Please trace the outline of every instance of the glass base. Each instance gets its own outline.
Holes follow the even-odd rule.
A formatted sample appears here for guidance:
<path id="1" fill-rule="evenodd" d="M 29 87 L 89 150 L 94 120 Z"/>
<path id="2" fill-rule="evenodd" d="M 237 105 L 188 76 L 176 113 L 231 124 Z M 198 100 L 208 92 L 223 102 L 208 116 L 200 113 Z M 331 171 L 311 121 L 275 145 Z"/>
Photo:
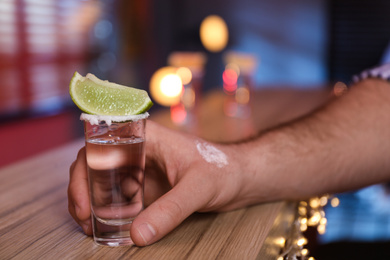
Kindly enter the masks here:
<path id="1" fill-rule="evenodd" d="M 130 236 L 130 230 L 131 224 L 117 225 L 109 225 L 102 223 L 92 214 L 93 233 L 93 237 L 96 244 L 104 246 L 116 247 L 119 246 L 130 246 L 134 244 Z"/>
<path id="2" fill-rule="evenodd" d="M 95 243 L 101 246 L 117 247 L 120 246 L 129 246 L 134 245 L 134 242 L 129 238 L 110 238 L 112 239 L 106 238 L 97 238 L 95 237 L 94 239 Z"/>

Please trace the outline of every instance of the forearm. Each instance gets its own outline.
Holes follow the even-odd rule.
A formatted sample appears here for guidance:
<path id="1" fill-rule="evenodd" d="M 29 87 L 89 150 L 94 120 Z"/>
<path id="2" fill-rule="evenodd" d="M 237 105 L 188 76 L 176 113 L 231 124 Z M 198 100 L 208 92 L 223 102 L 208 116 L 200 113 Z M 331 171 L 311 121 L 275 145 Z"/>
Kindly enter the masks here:
<path id="1" fill-rule="evenodd" d="M 287 125 L 276 128 L 258 137 L 255 141 L 241 144 L 246 152 L 243 159 L 243 166 L 247 175 L 245 191 L 249 203 L 263 201 L 281 199 L 299 199 L 319 194 L 340 192 L 383 181 L 390 180 L 390 84 L 380 80 L 366 80 L 351 88 L 347 94 L 331 102 L 321 109 L 306 117 Z"/>

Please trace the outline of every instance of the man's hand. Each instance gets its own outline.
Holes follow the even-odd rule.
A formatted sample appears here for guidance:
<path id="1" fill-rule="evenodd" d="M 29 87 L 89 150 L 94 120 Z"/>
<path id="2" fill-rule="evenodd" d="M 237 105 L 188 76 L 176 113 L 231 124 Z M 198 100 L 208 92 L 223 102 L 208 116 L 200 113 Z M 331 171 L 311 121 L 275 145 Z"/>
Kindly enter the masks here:
<path id="1" fill-rule="evenodd" d="M 145 202 L 146 208 L 136 218 L 131 226 L 131 237 L 136 245 L 143 246 L 156 242 L 171 231 L 190 215 L 197 211 L 220 211 L 232 209 L 246 205 L 245 196 L 243 196 L 242 180 L 237 163 L 233 159 L 238 158 L 233 145 L 225 146 L 208 143 L 198 138 L 170 130 L 148 120 L 146 132 L 146 157 L 145 180 Z M 70 168 L 70 180 L 68 189 L 69 211 L 72 216 L 88 236 L 92 234 L 86 161 L 85 148 L 82 148 L 79 152 L 76 160 Z"/>

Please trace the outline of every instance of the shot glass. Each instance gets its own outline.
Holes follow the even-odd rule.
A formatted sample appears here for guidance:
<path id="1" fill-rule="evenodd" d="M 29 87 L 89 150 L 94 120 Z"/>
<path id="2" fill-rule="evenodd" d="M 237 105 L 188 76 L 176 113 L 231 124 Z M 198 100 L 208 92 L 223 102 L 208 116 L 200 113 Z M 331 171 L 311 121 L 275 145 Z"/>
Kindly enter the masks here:
<path id="1" fill-rule="evenodd" d="M 113 246 L 132 245 L 133 242 L 130 236 L 130 226 L 133 220 L 144 208 L 144 192 L 145 144 L 145 127 L 148 114 L 144 114 L 135 116 L 119 117 L 101 116 L 82 114 L 80 119 L 84 121 L 84 127 L 86 146 L 86 155 L 90 197 L 91 214 L 94 240 L 98 245 Z"/>

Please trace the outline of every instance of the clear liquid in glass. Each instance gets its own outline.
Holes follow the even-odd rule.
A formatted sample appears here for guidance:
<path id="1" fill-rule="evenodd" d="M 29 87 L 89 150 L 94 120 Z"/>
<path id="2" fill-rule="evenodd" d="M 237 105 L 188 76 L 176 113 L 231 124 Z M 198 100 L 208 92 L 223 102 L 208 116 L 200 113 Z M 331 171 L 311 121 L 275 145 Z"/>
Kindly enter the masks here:
<path id="1" fill-rule="evenodd" d="M 95 234 L 95 240 L 98 239 L 98 243 L 113 246 L 132 243 L 129 232 L 131 222 L 140 212 L 144 208 L 143 199 L 144 173 L 145 158 L 144 141 L 142 138 L 133 137 L 123 138 L 116 137 L 114 138 L 109 137 L 90 138 L 86 143 L 88 174 L 90 191 L 91 205 L 93 226 Z M 123 241 L 128 238 L 131 241 Z"/>

